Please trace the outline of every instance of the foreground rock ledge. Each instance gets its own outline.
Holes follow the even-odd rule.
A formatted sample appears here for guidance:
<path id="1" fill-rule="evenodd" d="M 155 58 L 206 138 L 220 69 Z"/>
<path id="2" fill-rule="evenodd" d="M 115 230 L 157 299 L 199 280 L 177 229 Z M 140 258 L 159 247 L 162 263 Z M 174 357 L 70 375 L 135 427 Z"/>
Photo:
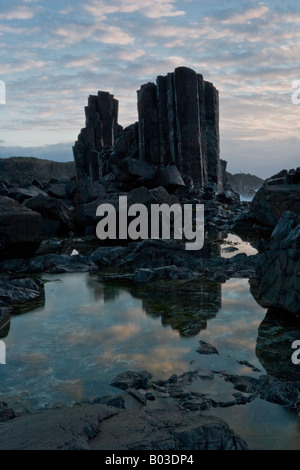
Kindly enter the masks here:
<path id="1" fill-rule="evenodd" d="M 245 442 L 231 431 L 226 422 L 217 418 L 203 415 L 199 412 L 188 412 L 177 409 L 168 410 L 143 408 L 138 410 L 119 410 L 115 407 L 98 404 L 91 405 L 78 405 L 71 408 L 66 407 L 61 409 L 48 410 L 31 415 L 26 415 L 0 424 L 0 450 L 7 450 L 248 450 Z"/>

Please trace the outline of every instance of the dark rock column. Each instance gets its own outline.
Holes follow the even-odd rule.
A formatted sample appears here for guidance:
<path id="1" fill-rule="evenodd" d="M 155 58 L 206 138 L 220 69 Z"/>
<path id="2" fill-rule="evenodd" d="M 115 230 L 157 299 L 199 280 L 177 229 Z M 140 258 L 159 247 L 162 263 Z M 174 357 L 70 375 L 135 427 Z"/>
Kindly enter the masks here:
<path id="1" fill-rule="evenodd" d="M 167 100 L 168 116 L 169 138 L 169 143 L 168 143 L 170 150 L 170 163 L 179 165 L 178 154 L 178 141 L 177 130 L 176 107 L 175 84 L 174 73 L 169 73 L 167 76 Z"/>
<path id="2" fill-rule="evenodd" d="M 144 162 L 156 164 L 160 164 L 160 144 L 159 137 L 158 114 L 157 91 L 156 85 L 153 83 L 149 83 L 142 86 L 138 93 L 138 106 L 139 128 L 139 159 Z"/>
<path id="3" fill-rule="evenodd" d="M 205 112 L 206 134 L 206 158 L 207 166 L 208 180 L 218 185 L 219 169 L 220 148 L 219 141 L 219 99 L 218 92 L 211 82 L 205 82 Z"/>
<path id="4" fill-rule="evenodd" d="M 178 156 L 179 168 L 181 172 L 192 177 L 198 184 L 203 185 L 204 181 L 203 176 L 200 118 L 198 87 L 198 78 L 196 72 L 186 67 L 180 67 L 175 70 L 176 113 L 177 125 L 178 151 Z"/>
<path id="5" fill-rule="evenodd" d="M 157 76 L 157 92 L 158 114 L 159 131 L 160 149 L 160 163 L 163 165 L 168 165 L 172 161 L 171 156 L 169 134 L 168 104 L 168 81 L 167 77 L 161 76 Z"/>
<path id="6" fill-rule="evenodd" d="M 115 136 L 119 129 L 118 122 L 118 102 L 110 93 L 99 91 L 97 95 L 90 95 L 88 99 L 88 106 L 85 107 L 86 127 L 82 129 L 73 148 L 73 152 L 77 173 L 79 179 L 85 176 L 89 177 L 94 181 L 98 180 L 101 175 L 101 163 L 99 160 L 99 154 L 105 146 L 114 146 Z"/>

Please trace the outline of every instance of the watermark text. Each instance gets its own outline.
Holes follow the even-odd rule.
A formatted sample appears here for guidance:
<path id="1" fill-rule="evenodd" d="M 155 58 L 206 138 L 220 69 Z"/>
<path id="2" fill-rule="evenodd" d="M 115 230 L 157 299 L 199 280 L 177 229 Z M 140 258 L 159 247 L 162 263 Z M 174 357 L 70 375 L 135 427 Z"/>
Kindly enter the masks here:
<path id="1" fill-rule="evenodd" d="M 185 240 L 185 250 L 199 250 L 203 248 L 204 242 L 204 204 L 185 204 L 183 207 L 179 204 L 174 204 L 170 206 L 166 204 L 151 204 L 150 210 L 143 204 L 134 204 L 128 207 L 127 200 L 127 196 L 120 196 L 119 201 L 118 212 L 113 204 L 106 203 L 98 206 L 96 213 L 96 217 L 102 217 L 96 228 L 97 237 L 101 240 L 125 240 L 129 239 L 134 240 L 160 239 L 169 240 L 172 238 L 175 240 Z"/>
<path id="2" fill-rule="evenodd" d="M 4 342 L 5 341 L 0 341 L 0 364 L 6 364 L 6 346 Z"/>
<path id="3" fill-rule="evenodd" d="M 6 85 L 4 81 L 0 80 L 0 104 L 6 104 Z"/>

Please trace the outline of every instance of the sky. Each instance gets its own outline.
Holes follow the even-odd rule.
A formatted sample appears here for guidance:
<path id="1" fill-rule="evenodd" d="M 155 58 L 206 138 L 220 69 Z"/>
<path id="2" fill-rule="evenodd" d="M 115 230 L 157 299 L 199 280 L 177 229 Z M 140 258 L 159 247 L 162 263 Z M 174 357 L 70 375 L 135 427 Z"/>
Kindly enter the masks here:
<path id="1" fill-rule="evenodd" d="M 232 173 L 245 172 L 266 178 L 285 168 L 290 169 L 300 166 L 300 3 L 295 0 L 208 0 L 20 0 L 0 0 L 0 157 L 21 156 L 33 156 L 61 161 L 73 161 L 72 147 L 81 129 L 85 126 L 84 107 L 90 94 L 97 94 L 98 90 L 111 92 L 119 102 L 119 123 L 125 126 L 137 121 L 137 91 L 141 85 L 173 71 L 178 66 L 190 67 L 216 86 L 220 95 L 220 114 L 221 158 L 228 161 L 228 170 Z M 5 87 L 5 104 L 2 96 Z"/>

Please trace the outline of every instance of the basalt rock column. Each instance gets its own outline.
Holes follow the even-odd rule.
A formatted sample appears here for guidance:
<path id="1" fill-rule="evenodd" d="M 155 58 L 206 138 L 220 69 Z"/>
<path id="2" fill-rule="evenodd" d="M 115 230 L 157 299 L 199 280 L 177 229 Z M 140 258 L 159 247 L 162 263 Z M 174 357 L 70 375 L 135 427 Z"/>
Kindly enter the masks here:
<path id="1" fill-rule="evenodd" d="M 213 183 L 220 188 L 219 137 L 219 111 L 218 92 L 212 84 L 203 80 L 203 76 L 186 67 L 180 67 L 166 76 L 158 76 L 156 83 L 149 83 L 142 86 L 138 93 L 139 133 L 139 158 L 143 161 L 160 167 L 172 164 L 176 166 L 183 175 L 190 176 L 196 185 L 203 186 L 209 183 Z"/>
<path id="2" fill-rule="evenodd" d="M 159 138 L 158 115 L 157 91 L 155 83 L 149 83 L 142 86 L 138 93 L 139 136 L 140 136 L 139 143 L 139 159 L 144 162 L 156 164 L 160 165 L 160 142 Z"/>
<path id="3" fill-rule="evenodd" d="M 203 176 L 203 161 L 201 143 L 202 138 L 201 134 L 200 117 L 198 86 L 198 78 L 196 72 L 190 69 L 183 67 L 175 69 L 175 85 L 176 107 L 177 132 L 178 146 L 178 155 L 177 159 L 179 168 L 182 173 L 191 176 L 198 184 L 203 185 L 205 182 Z"/>
<path id="4" fill-rule="evenodd" d="M 91 177 L 93 181 L 98 180 L 101 176 L 101 161 L 99 161 L 99 154 L 105 146 L 114 146 L 114 140 L 119 128 L 118 123 L 118 101 L 108 92 L 99 91 L 97 95 L 90 95 L 88 101 L 88 106 L 85 107 L 86 127 L 82 129 L 73 148 L 73 153 L 76 166 L 77 176 L 79 179 L 85 176 Z"/>
<path id="5" fill-rule="evenodd" d="M 205 82 L 205 114 L 206 136 L 206 158 L 207 166 L 208 180 L 218 184 L 219 176 L 220 155 L 219 132 L 219 97 L 218 92 L 211 82 Z"/>

